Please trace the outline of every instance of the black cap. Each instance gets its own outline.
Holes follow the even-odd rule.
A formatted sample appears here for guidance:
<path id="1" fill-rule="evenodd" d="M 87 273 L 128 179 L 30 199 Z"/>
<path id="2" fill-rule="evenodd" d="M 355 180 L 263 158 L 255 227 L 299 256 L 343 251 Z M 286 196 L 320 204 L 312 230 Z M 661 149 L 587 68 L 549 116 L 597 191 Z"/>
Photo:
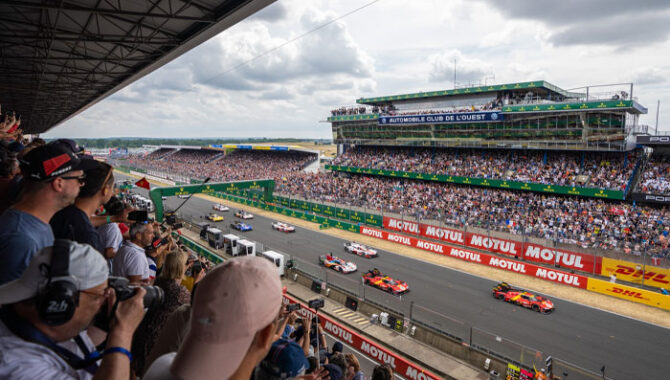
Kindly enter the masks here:
<path id="1" fill-rule="evenodd" d="M 65 148 L 69 150 L 73 153 L 77 155 L 81 154 L 84 152 L 84 148 L 79 146 L 74 140 L 70 139 L 61 138 L 53 141 L 48 144 L 51 145 L 58 145 Z"/>
<path id="2" fill-rule="evenodd" d="M 70 171 L 81 170 L 87 170 L 95 168 L 98 164 L 95 160 L 80 159 L 70 150 L 61 146 L 53 144 L 48 144 L 33 149 L 22 158 L 21 163 L 21 168 L 26 179 L 33 181 L 42 181 L 52 179 Z"/>

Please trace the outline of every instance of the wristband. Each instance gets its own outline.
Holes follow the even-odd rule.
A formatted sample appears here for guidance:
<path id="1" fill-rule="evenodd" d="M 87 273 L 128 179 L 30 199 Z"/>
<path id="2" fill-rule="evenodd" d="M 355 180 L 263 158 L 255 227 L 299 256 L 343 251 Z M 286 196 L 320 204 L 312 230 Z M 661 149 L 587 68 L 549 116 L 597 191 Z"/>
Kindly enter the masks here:
<path id="1" fill-rule="evenodd" d="M 132 363 L 132 356 L 131 352 L 126 349 L 122 347 L 109 347 L 104 350 L 102 354 L 103 356 L 106 355 L 116 353 L 121 353 L 127 356 L 130 362 L 131 361 Z"/>
<path id="2" fill-rule="evenodd" d="M 108 225 L 111 221 L 111 218 L 112 217 L 108 216 L 106 218 L 106 222 Z"/>

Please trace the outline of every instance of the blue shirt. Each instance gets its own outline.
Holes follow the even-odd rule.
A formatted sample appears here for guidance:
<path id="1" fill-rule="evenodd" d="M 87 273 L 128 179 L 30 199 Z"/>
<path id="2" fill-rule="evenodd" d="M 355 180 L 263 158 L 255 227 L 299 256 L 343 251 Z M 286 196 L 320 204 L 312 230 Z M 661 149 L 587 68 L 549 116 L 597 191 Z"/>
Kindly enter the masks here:
<path id="1" fill-rule="evenodd" d="M 8 208 L 0 217 L 0 285 L 19 278 L 24 272 L 34 255 L 43 248 L 52 246 L 54 241 L 54 236 L 49 224 L 45 223 L 34 216 L 19 210 L 12 208 Z"/>

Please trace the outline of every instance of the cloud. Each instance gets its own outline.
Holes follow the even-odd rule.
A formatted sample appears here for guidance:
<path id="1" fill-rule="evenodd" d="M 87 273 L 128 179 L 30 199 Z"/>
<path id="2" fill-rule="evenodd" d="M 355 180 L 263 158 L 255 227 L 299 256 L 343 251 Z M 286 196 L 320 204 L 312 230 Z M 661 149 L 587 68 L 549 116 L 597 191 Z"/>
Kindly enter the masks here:
<path id="1" fill-rule="evenodd" d="M 661 84 L 666 82 L 667 80 L 668 71 L 659 68 L 653 67 L 639 67 L 641 68 L 634 69 L 632 75 L 632 82 L 638 85 L 657 84 Z"/>
<path id="2" fill-rule="evenodd" d="M 640 46 L 668 40 L 670 33 L 670 2 L 663 0 L 614 1 L 608 0 L 566 0 L 558 2 L 538 2 L 534 0 L 479 0 L 499 10 L 505 18 L 532 20 L 544 24 L 549 31 L 548 41 L 556 46 L 567 45 L 606 45 L 619 48 Z"/>
<path id="3" fill-rule="evenodd" d="M 483 81 L 486 76 L 494 71 L 491 65 L 481 60 L 464 56 L 459 50 L 451 50 L 440 54 L 433 55 L 428 59 L 431 63 L 431 68 L 429 74 L 429 80 L 432 82 L 453 82 L 454 74 L 454 62 L 456 62 L 456 81 L 459 83 L 467 83 Z"/>
<path id="4" fill-rule="evenodd" d="M 261 10 L 252 16 L 249 20 L 255 20 L 267 22 L 276 22 L 282 20 L 286 17 L 288 12 L 286 8 L 282 2 L 277 1 L 269 6 Z"/>

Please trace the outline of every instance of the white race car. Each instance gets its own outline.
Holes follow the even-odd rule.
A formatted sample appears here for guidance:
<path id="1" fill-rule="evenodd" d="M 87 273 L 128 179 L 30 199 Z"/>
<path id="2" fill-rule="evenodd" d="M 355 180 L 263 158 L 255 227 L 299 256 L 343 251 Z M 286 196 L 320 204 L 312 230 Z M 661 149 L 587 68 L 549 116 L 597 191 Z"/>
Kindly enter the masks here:
<path id="1" fill-rule="evenodd" d="M 362 244 L 354 242 L 348 242 L 344 243 L 344 247 L 345 251 L 367 258 L 373 258 L 378 256 L 377 250 L 368 247 Z"/>
<path id="2" fill-rule="evenodd" d="M 189 199 L 191 196 L 191 194 L 180 194 L 176 196 L 180 199 Z"/>
<path id="3" fill-rule="evenodd" d="M 238 210 L 240 211 L 235 212 L 234 216 L 243 219 L 253 219 L 253 215 L 242 210 Z"/>
<path id="4" fill-rule="evenodd" d="M 277 221 L 272 223 L 272 228 L 279 231 L 288 233 L 293 232 L 295 232 L 295 227 L 288 224 L 281 222 Z"/>
<path id="5" fill-rule="evenodd" d="M 214 204 L 213 207 L 214 210 L 223 212 L 228 211 L 229 211 L 229 208 L 226 206 L 222 204 Z"/>

